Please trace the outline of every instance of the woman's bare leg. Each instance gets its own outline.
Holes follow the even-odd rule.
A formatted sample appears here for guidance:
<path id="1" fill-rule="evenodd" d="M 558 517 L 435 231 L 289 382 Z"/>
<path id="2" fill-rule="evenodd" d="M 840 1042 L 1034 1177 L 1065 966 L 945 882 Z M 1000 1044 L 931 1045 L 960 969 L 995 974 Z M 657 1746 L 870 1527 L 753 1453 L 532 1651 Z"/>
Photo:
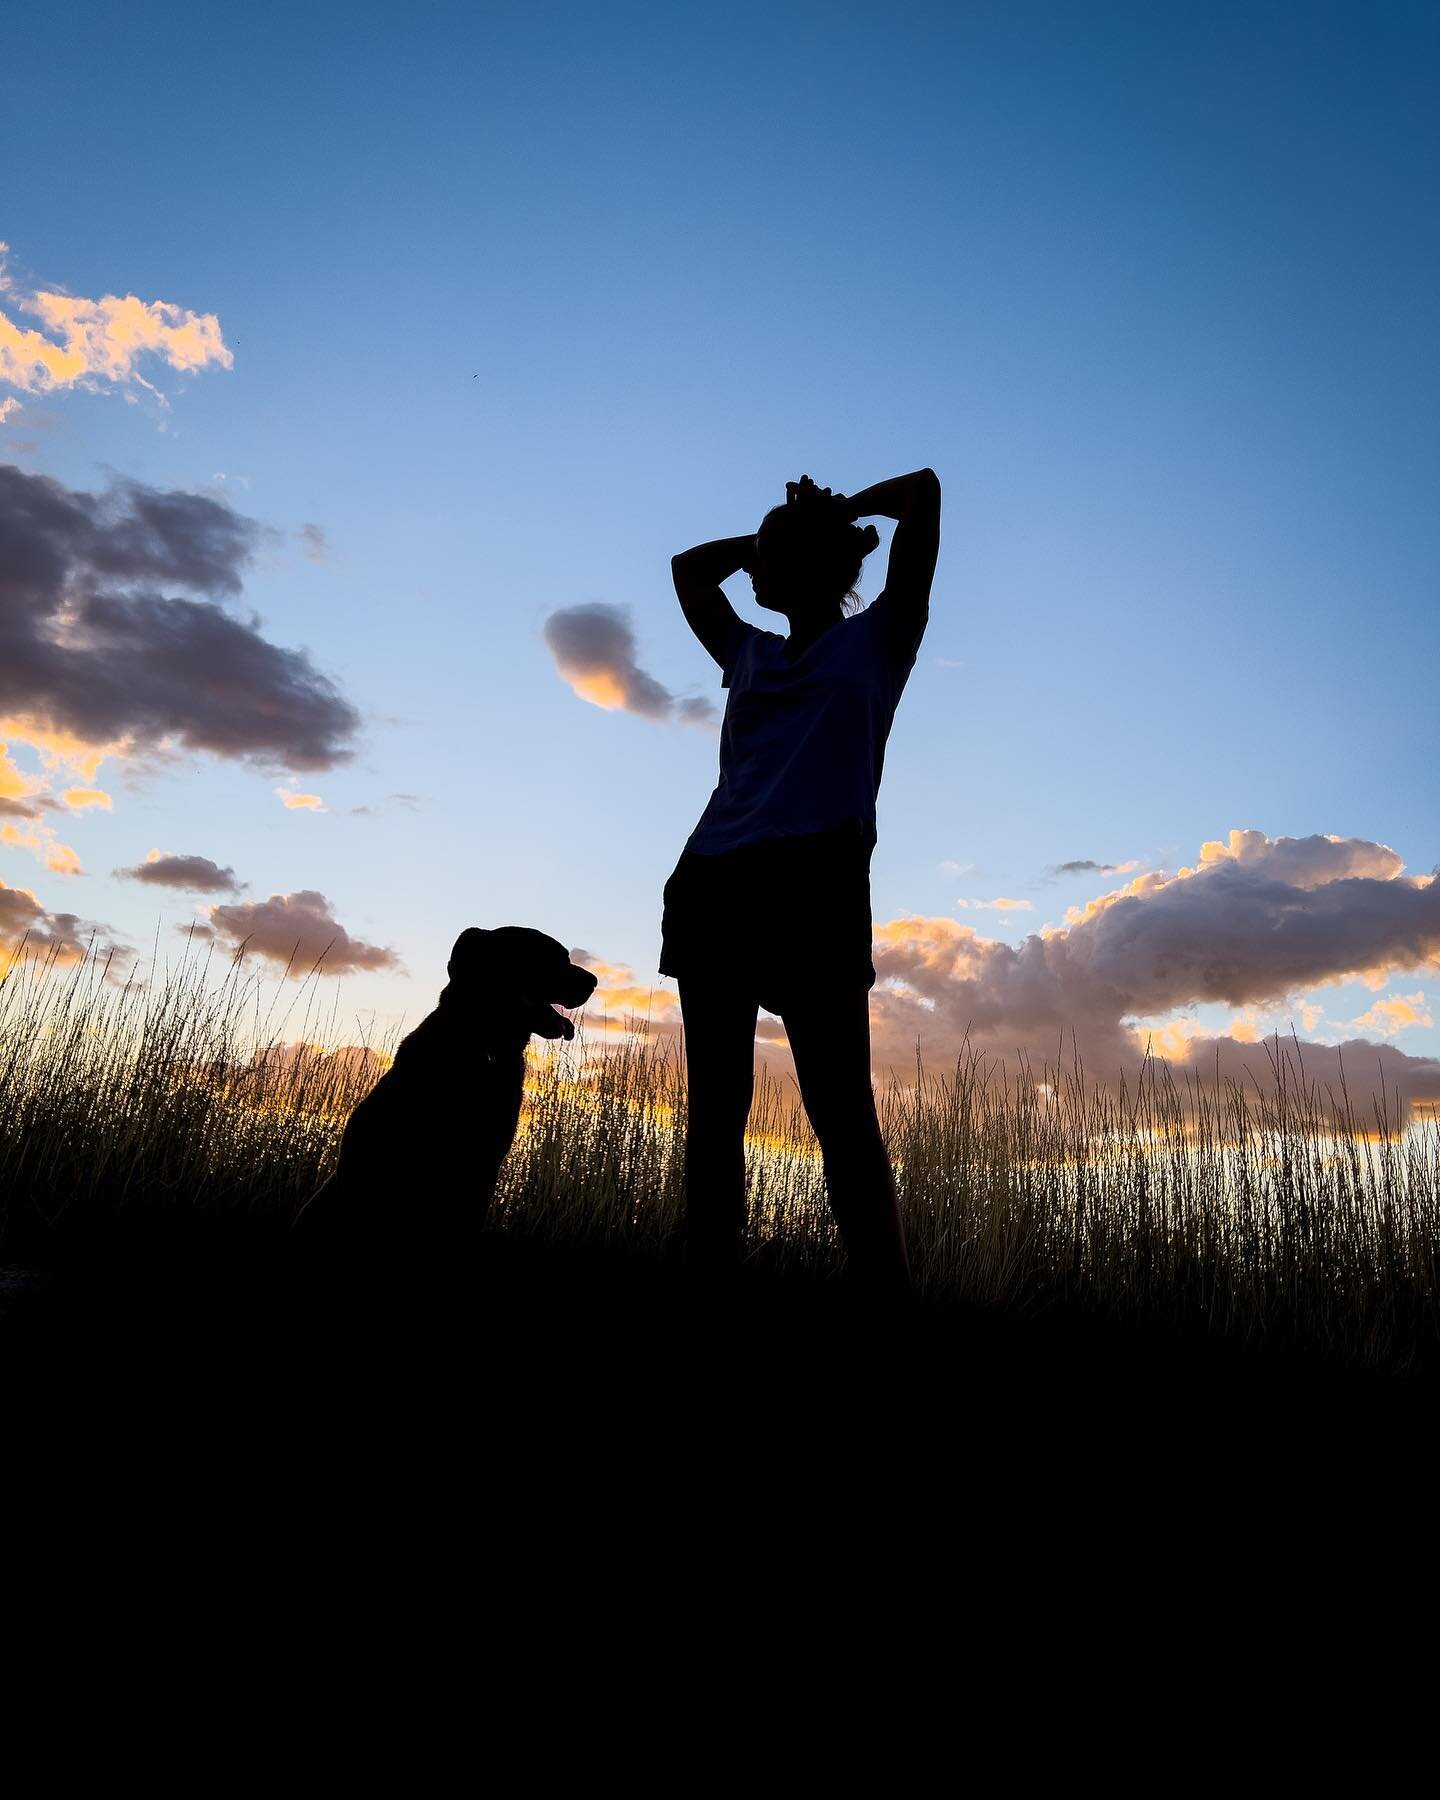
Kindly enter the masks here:
<path id="1" fill-rule="evenodd" d="M 686 1150 L 687 1203 L 685 1237 L 687 1263 L 698 1270 L 719 1273 L 736 1267 L 743 1256 L 745 1216 L 744 1134 L 753 1096 L 757 999 L 745 997 L 744 988 L 709 977 L 678 982 L 685 1034 L 688 1099 Z"/>
<path id="2" fill-rule="evenodd" d="M 909 1266 L 893 1171 L 878 1121 L 871 1082 L 868 990 L 858 987 L 790 1005 L 783 1016 L 805 1107 L 822 1149 L 828 1197 L 847 1253 L 850 1272 L 859 1286 L 897 1294 L 910 1291 Z"/>

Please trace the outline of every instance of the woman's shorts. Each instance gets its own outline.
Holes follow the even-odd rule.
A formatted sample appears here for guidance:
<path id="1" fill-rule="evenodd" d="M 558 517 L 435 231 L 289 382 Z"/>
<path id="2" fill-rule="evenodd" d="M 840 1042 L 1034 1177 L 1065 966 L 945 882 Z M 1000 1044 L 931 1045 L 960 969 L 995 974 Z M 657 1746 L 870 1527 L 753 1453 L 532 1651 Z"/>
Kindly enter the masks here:
<path id="1" fill-rule="evenodd" d="M 684 852 L 664 888 L 660 973 L 681 980 L 718 980 L 739 993 L 754 994 L 765 1010 L 782 1015 L 792 998 L 828 991 L 853 983 L 867 990 L 877 978 L 871 957 L 870 859 L 875 839 L 870 828 L 857 825 L 821 833 L 771 839 L 716 855 Z"/>

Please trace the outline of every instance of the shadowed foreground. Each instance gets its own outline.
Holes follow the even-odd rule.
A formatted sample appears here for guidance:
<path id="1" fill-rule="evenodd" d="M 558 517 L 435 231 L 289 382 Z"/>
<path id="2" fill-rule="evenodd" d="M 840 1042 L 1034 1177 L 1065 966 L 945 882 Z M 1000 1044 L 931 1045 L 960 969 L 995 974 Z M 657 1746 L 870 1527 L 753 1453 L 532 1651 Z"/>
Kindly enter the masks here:
<path id="1" fill-rule="evenodd" d="M 346 1454 L 492 1468 L 510 1482 L 569 1471 L 586 1484 L 707 1469 L 736 1480 L 848 1467 L 868 1481 L 917 1476 L 996 1482 L 1154 1482 L 1167 1468 L 1192 1481 L 1253 1481 L 1348 1464 L 1402 1466 L 1428 1442 L 1434 1395 L 1429 1381 L 1353 1372 L 1175 1333 L 1116 1326 L 1059 1311 L 1025 1320 L 962 1304 L 920 1306 L 907 1318 L 877 1318 L 832 1280 L 753 1265 L 729 1294 L 701 1291 L 668 1261 L 612 1247 L 556 1244 L 497 1231 L 485 1239 L 486 1257 L 458 1286 L 402 1271 L 386 1290 L 326 1305 L 295 1289 L 267 1260 L 130 1261 L 11 1281 L 0 1329 L 10 1388 L 45 1426 L 131 1435 L 153 1430 L 152 1454 L 183 1461 L 200 1442 L 219 1436 L 278 1472 Z"/>
<path id="2" fill-rule="evenodd" d="M 368 1290 L 323 1299 L 288 1274 L 288 1223 L 332 1163 L 340 1125 L 385 1060 L 257 1041 L 240 1030 L 260 1009 L 241 971 L 213 983 L 199 969 L 147 990 L 118 989 L 84 968 L 0 985 L 0 1198 L 4 1205 L 0 1331 L 9 1393 L 73 1455 L 150 1430 L 152 1456 L 182 1463 L 201 1437 L 295 1471 L 330 1453 L 380 1459 L 389 1470 L 450 1458 L 592 1483 L 599 1471 L 766 1470 L 858 1458 L 869 1479 L 924 1467 L 970 1482 L 1018 1476 L 1071 1488 L 1081 1469 L 1151 1483 L 1159 1463 L 1239 1481 L 1287 1461 L 1405 1457 L 1431 1407 L 1435 1358 L 1436 1130 L 1365 1129 L 1300 1084 L 1270 1099 L 1173 1089 L 1153 1066 L 1134 1095 L 1106 1095 L 1057 1078 L 1005 1088 L 977 1065 L 881 1098 L 923 1300 L 910 1317 L 878 1319 L 848 1298 L 804 1120 L 774 1082 L 762 1082 L 751 1130 L 748 1259 L 733 1293 L 702 1292 L 675 1266 L 686 1095 L 673 1051 L 640 1040 L 539 1058 L 479 1257 L 462 1265 L 397 1257 Z"/>

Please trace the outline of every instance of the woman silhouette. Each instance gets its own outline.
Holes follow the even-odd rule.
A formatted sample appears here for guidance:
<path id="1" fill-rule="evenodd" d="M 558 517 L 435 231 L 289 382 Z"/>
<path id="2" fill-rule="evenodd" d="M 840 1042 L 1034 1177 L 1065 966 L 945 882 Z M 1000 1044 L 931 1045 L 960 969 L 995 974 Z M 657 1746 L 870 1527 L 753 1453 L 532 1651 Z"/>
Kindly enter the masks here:
<path id="1" fill-rule="evenodd" d="M 757 1011 L 762 1006 L 784 1022 L 804 1104 L 822 1150 L 827 1191 L 855 1281 L 882 1291 L 908 1290 L 909 1272 L 893 1174 L 878 1124 L 870 1076 L 868 990 L 873 985 L 869 869 L 886 739 L 925 628 L 939 541 L 941 491 L 935 473 L 926 469 L 878 484 L 848 498 L 801 478 L 755 534 L 703 544 L 672 559 L 673 580 L 686 620 L 721 668 L 729 693 L 721 735 L 719 781 L 665 888 L 660 972 L 678 979 L 689 1075 L 686 1244 L 691 1266 L 716 1273 L 738 1263 L 744 1246 L 744 1133 L 752 1098 Z M 879 544 L 876 529 L 854 521 L 875 514 L 897 520 L 884 592 L 861 612 L 854 591 L 864 556 Z M 741 569 L 749 574 L 758 605 L 788 617 L 789 637 L 755 628 L 736 615 L 719 584 Z"/>

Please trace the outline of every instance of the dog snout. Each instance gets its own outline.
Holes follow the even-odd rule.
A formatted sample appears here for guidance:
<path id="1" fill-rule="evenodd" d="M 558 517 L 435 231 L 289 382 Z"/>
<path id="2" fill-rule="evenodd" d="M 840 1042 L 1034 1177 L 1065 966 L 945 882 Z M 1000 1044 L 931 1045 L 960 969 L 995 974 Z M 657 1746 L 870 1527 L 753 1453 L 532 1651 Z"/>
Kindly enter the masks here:
<path id="1" fill-rule="evenodd" d="M 584 1005 L 592 995 L 597 985 L 597 978 L 591 971 L 571 964 L 565 972 L 557 996 L 558 1003 L 568 1008 L 577 1008 Z"/>

